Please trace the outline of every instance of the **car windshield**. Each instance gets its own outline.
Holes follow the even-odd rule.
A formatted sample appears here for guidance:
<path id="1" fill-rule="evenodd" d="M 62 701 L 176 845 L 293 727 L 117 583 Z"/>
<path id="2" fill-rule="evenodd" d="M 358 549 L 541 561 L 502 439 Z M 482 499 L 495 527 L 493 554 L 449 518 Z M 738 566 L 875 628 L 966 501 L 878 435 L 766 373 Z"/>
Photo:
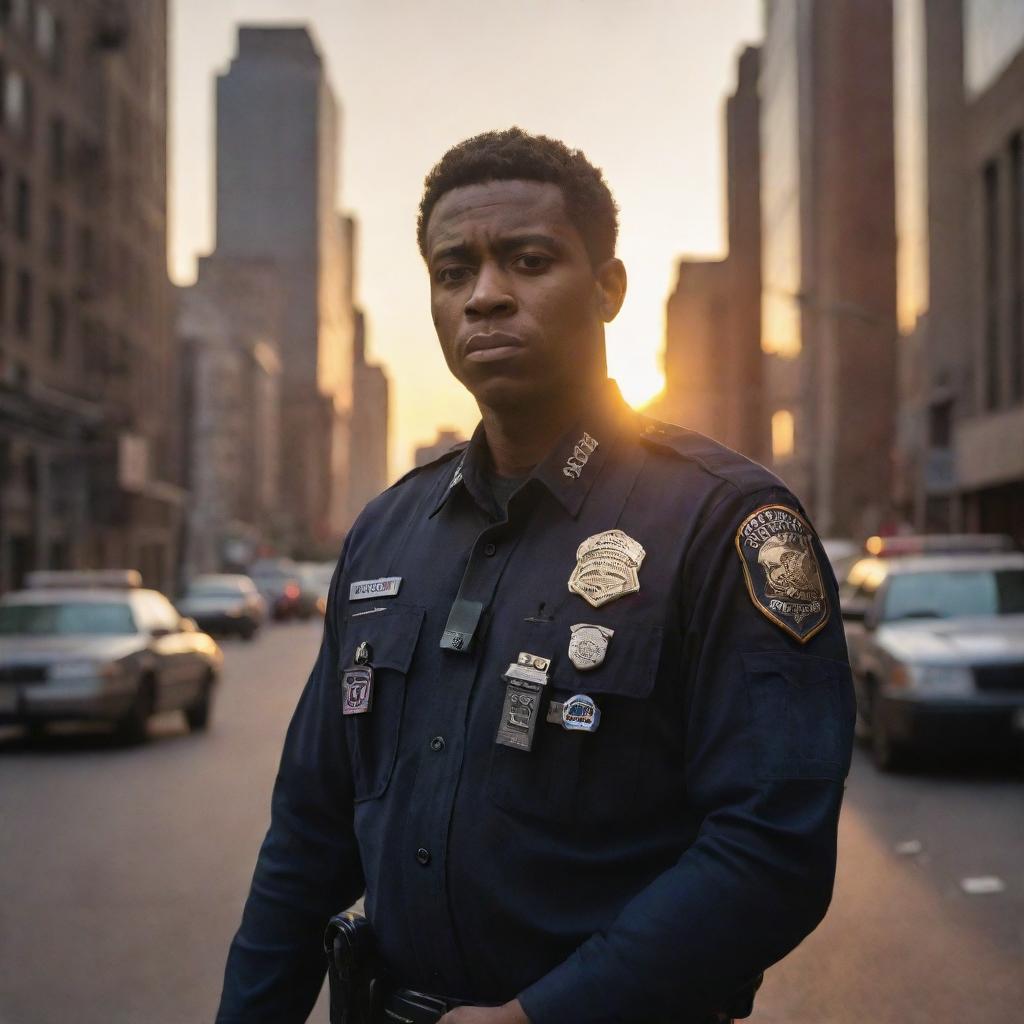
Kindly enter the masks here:
<path id="1" fill-rule="evenodd" d="M 129 605 L 123 602 L 69 602 L 65 603 L 12 604 L 0 607 L 0 635 L 27 635 L 40 636 L 63 635 L 123 635 L 137 633 Z"/>
<path id="2" fill-rule="evenodd" d="M 946 618 L 1024 614 L 1024 569 L 1001 570 L 965 570 L 896 574 L 891 577 L 885 601 L 885 621 L 916 618 Z"/>

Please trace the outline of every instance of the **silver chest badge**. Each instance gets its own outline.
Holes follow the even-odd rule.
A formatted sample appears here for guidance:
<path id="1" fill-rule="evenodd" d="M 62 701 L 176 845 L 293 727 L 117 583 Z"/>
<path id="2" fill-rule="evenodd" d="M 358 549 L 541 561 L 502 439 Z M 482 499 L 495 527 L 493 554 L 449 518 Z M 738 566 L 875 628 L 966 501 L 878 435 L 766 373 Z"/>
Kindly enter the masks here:
<path id="1" fill-rule="evenodd" d="M 609 641 L 614 634 L 613 629 L 591 624 L 579 623 L 571 626 L 571 635 L 568 652 L 570 660 L 578 670 L 585 671 L 595 668 L 602 664 L 605 658 Z"/>
<path id="2" fill-rule="evenodd" d="M 577 563 L 568 583 L 569 590 L 582 597 L 593 607 L 599 607 L 617 598 L 639 590 L 638 571 L 646 553 L 641 545 L 620 530 L 614 529 L 587 538 L 577 549 Z"/>

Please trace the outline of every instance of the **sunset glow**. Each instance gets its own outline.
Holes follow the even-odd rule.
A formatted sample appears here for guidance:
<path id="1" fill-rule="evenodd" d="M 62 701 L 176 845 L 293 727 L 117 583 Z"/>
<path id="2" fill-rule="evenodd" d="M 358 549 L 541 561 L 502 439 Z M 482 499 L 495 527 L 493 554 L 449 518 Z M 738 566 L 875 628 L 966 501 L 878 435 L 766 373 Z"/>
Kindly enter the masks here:
<path id="1" fill-rule="evenodd" d="M 232 59 L 238 22 L 309 22 L 343 112 L 339 209 L 357 216 L 360 236 L 359 299 L 367 314 L 369 358 L 383 363 L 391 379 L 391 476 L 397 476 L 411 465 L 413 446 L 431 441 L 442 424 L 469 433 L 478 418 L 474 403 L 450 377 L 438 350 L 429 314 L 426 277 L 413 239 L 422 178 L 447 147 L 479 131 L 512 125 L 564 139 L 602 167 L 621 210 L 619 253 L 629 272 L 629 291 L 623 311 L 608 330 L 609 369 L 629 402 L 640 406 L 660 391 L 665 304 L 679 256 L 723 252 L 721 105 L 734 84 L 735 53 L 760 36 L 759 0 L 623 4 L 616 0 L 589 0 L 584 18 L 579 5 L 526 0 L 498 0 L 484 7 L 466 0 L 394 5 L 358 0 L 237 0 L 220 6 L 204 0 L 181 0 L 175 5 L 172 39 L 171 270 L 178 284 L 193 280 L 196 255 L 212 250 L 212 80 Z M 544 74 L 510 76 L 508 86 L 453 88 L 451 54 L 458 53 L 458 83 L 491 81 L 496 62 L 518 67 L 524 56 Z"/>

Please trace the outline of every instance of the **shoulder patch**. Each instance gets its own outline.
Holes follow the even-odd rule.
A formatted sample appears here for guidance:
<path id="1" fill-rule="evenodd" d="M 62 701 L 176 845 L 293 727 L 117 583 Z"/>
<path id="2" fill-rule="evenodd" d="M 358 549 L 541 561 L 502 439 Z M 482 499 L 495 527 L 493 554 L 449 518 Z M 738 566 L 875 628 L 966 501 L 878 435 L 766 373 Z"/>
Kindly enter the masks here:
<path id="1" fill-rule="evenodd" d="M 801 643 L 806 643 L 826 625 L 831 615 L 822 575 L 812 541 L 813 532 L 806 520 L 795 511 L 781 504 L 769 504 L 761 507 L 744 519 L 736 533 L 735 545 L 741 560 L 747 588 L 753 603 L 767 618 Z"/>

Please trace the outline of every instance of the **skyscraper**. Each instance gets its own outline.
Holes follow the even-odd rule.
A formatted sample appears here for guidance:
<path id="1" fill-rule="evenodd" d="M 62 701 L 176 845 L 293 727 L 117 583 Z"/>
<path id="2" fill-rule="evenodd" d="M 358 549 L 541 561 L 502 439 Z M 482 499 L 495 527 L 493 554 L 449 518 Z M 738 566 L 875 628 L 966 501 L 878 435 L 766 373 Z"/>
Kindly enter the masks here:
<path id="1" fill-rule="evenodd" d="M 900 323 L 905 360 L 900 468 L 907 512 L 919 529 L 961 529 L 1009 532 L 1024 540 L 1024 251 L 1024 7 L 1010 0 L 896 0 L 897 161 Z"/>
<path id="2" fill-rule="evenodd" d="M 725 105 L 725 171 L 729 253 L 724 260 L 681 259 L 677 284 L 666 310 L 665 392 L 650 408 L 656 415 L 707 434 L 753 458 L 764 460 L 768 432 L 763 416 L 762 358 L 760 343 L 760 194 L 758 69 L 759 50 L 748 46 L 737 61 L 737 88 Z"/>
<path id="3" fill-rule="evenodd" d="M 874 531 L 891 518 L 891 454 L 895 435 L 896 375 L 895 237 L 893 132 L 892 7 L 890 0 L 766 0 L 761 72 L 762 346 L 766 354 L 766 399 L 772 439 L 771 465 L 807 504 L 822 534 L 856 535 Z"/>
<path id="4" fill-rule="evenodd" d="M 306 27 L 240 27 L 237 54 L 217 83 L 217 256 L 275 264 L 282 288 L 283 320 L 280 339 L 282 416 L 282 510 L 290 516 L 297 553 L 333 553 L 346 528 L 355 323 L 344 219 L 337 216 L 339 111 L 320 55 Z"/>

